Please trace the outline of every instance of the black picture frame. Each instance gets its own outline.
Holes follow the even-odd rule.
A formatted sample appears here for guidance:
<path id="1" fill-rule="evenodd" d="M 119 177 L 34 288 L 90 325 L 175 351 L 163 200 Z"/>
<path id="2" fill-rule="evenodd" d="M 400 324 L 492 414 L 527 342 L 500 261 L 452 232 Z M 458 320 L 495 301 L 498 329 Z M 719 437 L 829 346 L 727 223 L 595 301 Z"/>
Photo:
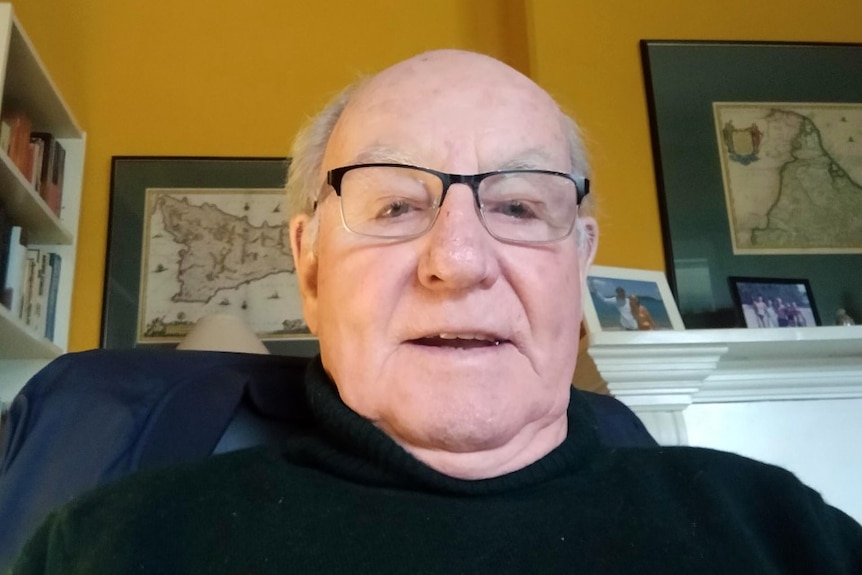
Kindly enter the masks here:
<path id="1" fill-rule="evenodd" d="M 645 79 L 668 279 L 687 329 L 738 327 L 738 318 L 727 281 L 727 277 L 803 277 L 811 282 L 823 310 L 843 308 L 857 317 L 862 309 L 862 292 L 857 273 L 862 267 L 861 253 L 735 254 L 713 109 L 713 102 L 756 102 L 862 104 L 862 44 L 765 42 L 641 40 L 640 45 Z"/>
<path id="2" fill-rule="evenodd" d="M 151 337 L 153 331 L 142 315 L 142 289 L 153 270 L 143 270 L 145 245 L 157 241 L 149 231 L 145 236 L 145 214 L 155 212 L 151 205 L 148 212 L 147 201 L 168 196 L 195 205 L 210 205 L 233 219 L 254 225 L 254 216 L 263 208 L 255 203 L 266 200 L 267 209 L 279 213 L 265 216 L 275 223 L 282 216 L 283 190 L 289 164 L 289 158 L 253 157 L 124 156 L 113 156 L 111 168 L 108 239 L 104 286 L 101 332 L 101 347 L 111 349 L 143 347 L 175 347 L 182 337 L 175 332 L 159 332 Z M 286 355 L 312 355 L 318 351 L 317 340 L 300 326 L 297 333 L 269 336 L 258 333 L 270 352 Z M 276 302 L 268 305 L 289 305 L 291 310 L 299 307 L 297 290 L 278 288 L 276 292 L 297 301 Z M 222 209 L 221 200 L 235 207 L 237 201 L 243 202 L 241 210 L 250 210 L 234 216 Z M 246 311 L 249 306 L 245 300 L 241 303 L 223 298 L 216 303 L 223 306 L 241 306 Z M 289 244 L 285 224 L 281 231 L 289 256 Z M 287 272 L 289 258 L 279 260 Z M 270 281 L 281 281 L 274 279 L 291 274 L 274 274 Z M 256 279 L 237 283 L 251 285 Z M 206 202 L 215 197 L 216 203 Z M 292 274 L 292 261 L 289 265 Z"/>
<path id="3" fill-rule="evenodd" d="M 820 326 L 821 322 L 810 283 L 807 279 L 796 279 L 730 276 L 728 281 L 732 294 L 737 315 L 740 325 L 749 328 L 779 328 Z"/>

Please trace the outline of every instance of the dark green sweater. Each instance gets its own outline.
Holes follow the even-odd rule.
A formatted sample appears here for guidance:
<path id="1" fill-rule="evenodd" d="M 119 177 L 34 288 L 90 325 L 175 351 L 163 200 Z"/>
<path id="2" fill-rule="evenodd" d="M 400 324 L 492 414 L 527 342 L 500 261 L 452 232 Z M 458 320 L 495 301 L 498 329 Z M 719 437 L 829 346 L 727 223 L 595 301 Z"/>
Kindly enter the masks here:
<path id="1" fill-rule="evenodd" d="M 346 408 L 317 362 L 307 376 L 307 398 L 317 423 L 276 452 L 256 449 L 211 458 L 202 463 L 135 476 L 88 494 L 52 515 L 20 556 L 15 573 L 153 574 L 382 573 L 534 573 L 671 574 L 862 573 L 862 528 L 784 470 L 724 453 L 690 448 L 610 449 L 599 446 L 590 410 L 576 391 L 571 396 L 568 439 L 545 458 L 518 472 L 489 480 L 465 481 L 443 476 L 418 462 L 363 418 Z"/>

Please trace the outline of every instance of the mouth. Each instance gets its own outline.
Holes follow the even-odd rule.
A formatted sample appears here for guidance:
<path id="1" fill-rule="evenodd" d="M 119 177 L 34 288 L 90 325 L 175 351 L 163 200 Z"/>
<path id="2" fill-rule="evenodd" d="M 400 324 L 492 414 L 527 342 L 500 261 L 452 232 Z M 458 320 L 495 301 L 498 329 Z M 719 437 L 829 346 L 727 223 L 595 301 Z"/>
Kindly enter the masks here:
<path id="1" fill-rule="evenodd" d="M 495 348 L 509 341 L 497 338 L 493 336 L 485 334 L 463 334 L 442 333 L 419 338 L 408 341 L 412 344 L 429 347 L 461 349 Z"/>

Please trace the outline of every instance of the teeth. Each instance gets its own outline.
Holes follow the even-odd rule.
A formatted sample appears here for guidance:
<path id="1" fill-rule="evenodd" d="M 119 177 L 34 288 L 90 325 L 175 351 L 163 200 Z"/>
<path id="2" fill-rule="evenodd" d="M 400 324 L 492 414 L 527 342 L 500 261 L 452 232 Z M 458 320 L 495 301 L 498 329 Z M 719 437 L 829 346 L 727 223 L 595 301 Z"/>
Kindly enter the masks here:
<path id="1" fill-rule="evenodd" d="M 501 341 L 489 336 L 481 334 L 463 334 L 441 333 L 437 336 L 441 339 L 448 340 L 462 339 L 460 340 L 475 340 L 492 342 L 495 345 L 500 345 Z"/>
<path id="2" fill-rule="evenodd" d="M 484 335 L 478 334 L 458 334 L 442 333 L 438 335 L 442 339 L 454 339 L 473 340 L 494 341 L 494 339 L 490 337 Z"/>

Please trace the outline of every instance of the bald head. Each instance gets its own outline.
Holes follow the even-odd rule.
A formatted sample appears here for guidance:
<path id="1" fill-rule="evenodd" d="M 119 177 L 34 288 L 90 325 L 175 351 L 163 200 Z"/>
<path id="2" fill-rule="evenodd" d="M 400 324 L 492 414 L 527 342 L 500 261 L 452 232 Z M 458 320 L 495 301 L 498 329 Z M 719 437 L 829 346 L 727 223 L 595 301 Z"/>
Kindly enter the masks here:
<path id="1" fill-rule="evenodd" d="M 482 110 L 501 103 L 503 98 L 515 89 L 522 90 L 540 102 L 557 110 L 557 104 L 536 84 L 521 73 L 496 59 L 481 54 L 457 50 L 438 50 L 421 54 L 396 64 L 375 75 L 359 87 L 348 106 L 388 106 L 395 102 L 408 103 L 400 99 L 406 94 L 416 94 L 424 104 L 440 101 L 476 112 L 475 104 L 482 104 Z M 469 91 L 477 88 L 478 101 L 464 97 L 473 94 Z"/>
<path id="2" fill-rule="evenodd" d="M 400 122 L 399 117 L 410 117 L 423 110 L 434 110 L 432 126 L 439 120 L 457 113 L 470 118 L 480 110 L 497 109 L 501 124 L 506 125 L 516 118 L 505 117 L 506 112 L 521 117 L 540 108 L 552 114 L 544 120 L 559 145 L 567 154 L 567 160 L 559 170 L 582 176 L 588 176 L 589 168 L 578 128 L 575 122 L 561 112 L 554 100 L 530 79 L 502 62 L 482 54 L 459 50 L 437 50 L 418 55 L 394 65 L 345 89 L 297 136 L 292 153 L 292 163 L 287 190 L 290 217 L 302 213 L 310 214 L 323 188 L 324 170 L 337 164 L 335 152 L 343 151 L 356 117 L 371 116 L 378 122 L 385 116 Z M 355 159 L 359 161 L 394 161 L 402 163 L 411 163 L 404 149 L 390 149 L 381 140 Z M 414 134 L 418 148 L 431 141 L 431 132 Z M 493 138 L 498 131 L 492 127 L 484 133 L 484 138 Z M 580 211 L 588 214 L 591 201 L 589 196 Z"/>
<path id="3" fill-rule="evenodd" d="M 419 55 L 388 68 L 361 85 L 351 97 L 332 133 L 323 163 L 324 169 L 344 164 L 373 161 L 417 162 L 417 156 L 433 157 L 438 164 L 453 163 L 452 170 L 462 174 L 503 168 L 490 158 L 500 147 L 510 144 L 503 139 L 514 125 L 532 126 L 542 132 L 542 146 L 531 146 L 525 130 L 519 157 L 502 158 L 513 166 L 523 163 L 528 167 L 551 167 L 548 149 L 561 150 L 567 158 L 554 161 L 553 168 L 569 173 L 572 167 L 568 159 L 564 116 L 550 96 L 524 75 L 499 61 L 483 55 L 458 50 L 440 50 Z M 380 130 L 381 126 L 399 142 L 397 146 L 389 145 Z M 370 141 L 365 137 L 371 129 L 377 136 Z M 554 139 L 549 147 L 547 137 Z"/>

